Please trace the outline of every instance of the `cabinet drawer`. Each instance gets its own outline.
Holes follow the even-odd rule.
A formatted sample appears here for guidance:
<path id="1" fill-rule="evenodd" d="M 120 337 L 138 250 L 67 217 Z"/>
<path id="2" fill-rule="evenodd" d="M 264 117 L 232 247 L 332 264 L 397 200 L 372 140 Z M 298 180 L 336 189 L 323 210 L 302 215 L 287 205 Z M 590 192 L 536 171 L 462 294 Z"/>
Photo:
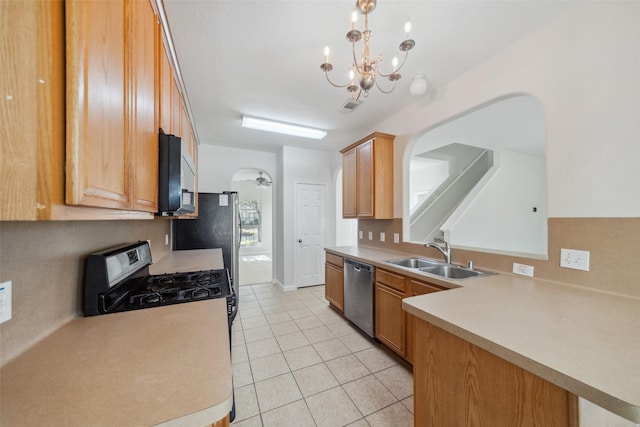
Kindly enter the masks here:
<path id="1" fill-rule="evenodd" d="M 405 292 L 405 282 L 404 277 L 381 269 L 376 269 L 376 281 L 386 285 L 403 293 Z"/>
<path id="2" fill-rule="evenodd" d="M 411 278 L 410 283 L 410 295 L 412 296 L 421 295 L 444 290 L 444 288 L 438 287 L 430 283 L 419 281 Z"/>
<path id="3" fill-rule="evenodd" d="M 326 255 L 326 262 L 334 265 L 338 267 L 343 268 L 343 257 L 327 252 Z"/>

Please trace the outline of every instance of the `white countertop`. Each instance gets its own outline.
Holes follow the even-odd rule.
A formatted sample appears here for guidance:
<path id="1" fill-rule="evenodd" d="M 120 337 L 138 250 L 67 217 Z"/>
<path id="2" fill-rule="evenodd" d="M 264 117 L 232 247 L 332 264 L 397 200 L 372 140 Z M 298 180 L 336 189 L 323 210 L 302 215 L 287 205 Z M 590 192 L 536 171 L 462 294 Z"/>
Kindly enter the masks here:
<path id="1" fill-rule="evenodd" d="M 0 426 L 147 426 L 156 425 L 176 427 L 210 425 L 228 415 L 233 402 L 232 381 L 226 299 L 220 298 L 75 319 L 69 322 L 13 360 L 4 365 L 0 371 Z M 153 274 L 196 271 L 223 268 L 221 249 L 171 252 L 149 268 Z"/>
<path id="2" fill-rule="evenodd" d="M 640 422 L 640 299 L 605 293 L 579 287 L 514 275 L 509 273 L 463 280 L 438 280 L 416 273 L 410 275 L 440 284 L 447 282 L 458 288 L 404 299 L 403 309 L 435 325 L 606 409 L 635 422 Z M 406 273 L 406 270 L 392 267 L 381 261 L 404 255 L 370 248 L 326 248 L 331 252 L 371 262 L 378 267 Z"/>
<path id="3" fill-rule="evenodd" d="M 208 425 L 223 418 L 229 413 L 232 403 L 232 389 L 229 338 L 227 324 L 226 300 L 222 298 L 76 319 L 70 322 L 7 364 L 0 370 L 1 390 L 0 424 L 4 426 L 152 426 L 191 426 Z"/>

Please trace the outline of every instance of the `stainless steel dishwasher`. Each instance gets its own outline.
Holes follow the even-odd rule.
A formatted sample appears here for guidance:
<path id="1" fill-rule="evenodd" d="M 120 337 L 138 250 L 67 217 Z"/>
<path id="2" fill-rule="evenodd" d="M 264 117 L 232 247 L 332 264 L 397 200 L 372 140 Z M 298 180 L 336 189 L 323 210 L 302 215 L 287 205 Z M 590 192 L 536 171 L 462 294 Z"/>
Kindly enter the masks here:
<path id="1" fill-rule="evenodd" d="M 374 283 L 375 267 L 346 258 L 344 260 L 344 315 L 368 335 L 373 338 L 375 337 L 374 324 Z"/>

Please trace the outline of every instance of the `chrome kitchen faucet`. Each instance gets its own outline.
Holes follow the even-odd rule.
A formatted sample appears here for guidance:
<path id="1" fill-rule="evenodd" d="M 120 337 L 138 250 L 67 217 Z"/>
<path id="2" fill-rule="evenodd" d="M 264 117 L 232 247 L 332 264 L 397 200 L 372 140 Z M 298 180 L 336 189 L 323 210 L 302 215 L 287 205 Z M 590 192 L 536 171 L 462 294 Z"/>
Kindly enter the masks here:
<path id="1" fill-rule="evenodd" d="M 451 253 L 449 244 L 443 239 L 435 239 L 434 241 L 429 243 L 425 244 L 425 247 L 429 247 L 437 249 L 444 257 L 446 263 L 449 264 L 451 263 Z M 439 245 L 444 244 L 444 248 Z"/>

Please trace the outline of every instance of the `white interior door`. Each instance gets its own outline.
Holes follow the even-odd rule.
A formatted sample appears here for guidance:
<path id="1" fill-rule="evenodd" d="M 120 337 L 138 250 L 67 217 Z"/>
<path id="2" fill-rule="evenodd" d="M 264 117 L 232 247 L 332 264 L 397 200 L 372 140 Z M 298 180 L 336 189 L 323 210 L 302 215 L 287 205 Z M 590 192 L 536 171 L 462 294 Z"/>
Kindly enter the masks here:
<path id="1" fill-rule="evenodd" d="M 326 186 L 321 184 L 307 184 L 297 183 L 296 188 L 296 261 L 295 266 L 296 286 L 300 287 L 316 285 L 324 283 L 324 256 L 326 213 Z"/>

